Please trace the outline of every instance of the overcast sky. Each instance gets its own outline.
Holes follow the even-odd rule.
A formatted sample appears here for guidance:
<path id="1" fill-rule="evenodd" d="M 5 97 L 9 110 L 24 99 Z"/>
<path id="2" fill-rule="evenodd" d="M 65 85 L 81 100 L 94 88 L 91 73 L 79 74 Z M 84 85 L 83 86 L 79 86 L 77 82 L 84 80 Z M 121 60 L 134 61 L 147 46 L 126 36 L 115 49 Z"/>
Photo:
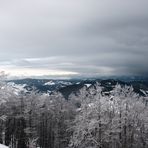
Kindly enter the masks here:
<path id="1" fill-rule="evenodd" d="M 41 76 L 41 75 L 65 77 L 76 76 L 90 76 L 113 75 L 148 75 L 148 0 L 0 0 L 0 70 L 3 70 L 12 75 Z"/>

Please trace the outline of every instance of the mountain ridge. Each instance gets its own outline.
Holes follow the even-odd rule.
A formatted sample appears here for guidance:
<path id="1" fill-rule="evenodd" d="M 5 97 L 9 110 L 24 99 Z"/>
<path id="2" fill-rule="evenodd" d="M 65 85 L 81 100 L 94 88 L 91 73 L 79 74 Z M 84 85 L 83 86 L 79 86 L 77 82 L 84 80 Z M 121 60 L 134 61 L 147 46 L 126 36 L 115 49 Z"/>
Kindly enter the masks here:
<path id="1" fill-rule="evenodd" d="M 125 81 L 117 79 L 78 79 L 62 80 L 44 79 L 29 79 L 31 78 L 27 79 L 11 80 L 7 81 L 8 84 L 14 87 L 14 88 L 18 86 L 18 85 L 23 87 L 28 91 L 30 91 L 34 89 L 34 88 L 38 91 L 42 93 L 50 93 L 54 91 L 58 91 L 62 93 L 67 100 L 69 96 L 69 95 L 74 92 L 79 91 L 83 86 L 89 87 L 92 85 L 96 84 L 98 82 L 104 89 L 104 91 L 111 91 L 115 86 L 115 85 L 119 84 L 122 86 L 126 85 L 131 86 L 129 85 L 133 86 L 135 92 L 141 95 L 144 95 L 142 91 L 142 90 L 147 91 L 148 91 L 148 81 L 146 80 L 131 80 Z"/>

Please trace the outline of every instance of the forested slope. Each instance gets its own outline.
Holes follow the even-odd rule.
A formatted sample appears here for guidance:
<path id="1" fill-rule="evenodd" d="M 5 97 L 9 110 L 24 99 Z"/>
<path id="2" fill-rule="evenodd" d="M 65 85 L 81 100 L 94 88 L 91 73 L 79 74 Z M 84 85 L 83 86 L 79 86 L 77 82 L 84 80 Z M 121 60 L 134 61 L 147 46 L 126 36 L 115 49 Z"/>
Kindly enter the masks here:
<path id="1" fill-rule="evenodd" d="M 34 90 L 27 94 L 22 92 L 16 94 L 13 88 L 9 86 L 3 81 L 1 76 L 0 87 L 0 143 L 4 144 L 12 148 L 37 148 L 35 147 L 44 148 L 148 148 L 148 109 L 147 102 L 148 96 L 141 96 L 135 93 L 132 86 L 121 85 L 117 85 L 107 94 L 103 91 L 104 87 L 99 84 L 101 83 L 96 83 L 89 87 L 85 86 L 75 92 L 70 94 L 67 99 L 58 91 L 53 92 L 51 95 L 42 94 Z"/>

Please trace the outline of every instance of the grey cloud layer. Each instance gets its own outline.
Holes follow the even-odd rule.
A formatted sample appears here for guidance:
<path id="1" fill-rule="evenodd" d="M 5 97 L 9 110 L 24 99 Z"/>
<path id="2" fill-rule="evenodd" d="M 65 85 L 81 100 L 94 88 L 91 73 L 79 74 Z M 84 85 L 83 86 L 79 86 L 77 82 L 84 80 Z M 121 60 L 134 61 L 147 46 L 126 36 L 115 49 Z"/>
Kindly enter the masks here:
<path id="1" fill-rule="evenodd" d="M 147 75 L 148 73 L 147 65 L 148 61 L 147 57 L 148 55 L 148 1 L 146 0 L 109 0 L 70 0 L 42 0 L 44 1 L 36 0 L 28 0 L 24 1 L 16 0 L 9 0 L 5 1 L 0 1 L 0 64 L 10 67 L 20 67 L 39 68 L 56 69 L 74 71 L 84 75 L 91 74 L 101 74 L 105 73 L 112 74 L 120 74 L 124 75 L 129 74 Z"/>

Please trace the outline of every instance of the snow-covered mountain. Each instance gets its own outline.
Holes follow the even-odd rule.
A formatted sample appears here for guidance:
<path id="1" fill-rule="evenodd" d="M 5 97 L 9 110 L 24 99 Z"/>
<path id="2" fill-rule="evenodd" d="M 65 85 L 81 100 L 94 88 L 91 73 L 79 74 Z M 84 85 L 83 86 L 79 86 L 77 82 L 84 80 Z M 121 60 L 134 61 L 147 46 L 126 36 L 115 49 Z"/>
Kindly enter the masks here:
<path id="1" fill-rule="evenodd" d="M 19 80 L 14 80 L 8 81 L 8 85 L 13 86 L 11 87 L 15 88 L 16 94 L 22 92 L 27 92 L 33 90 L 31 89 L 35 89 L 38 91 L 42 93 L 50 93 L 54 91 L 60 91 L 66 98 L 73 92 L 75 92 L 82 88 L 84 86 L 88 88 L 92 86 L 97 82 L 99 82 L 104 88 L 104 92 L 106 92 L 110 91 L 114 88 L 116 84 L 125 85 L 132 85 L 135 91 L 136 92 L 142 95 L 144 95 L 144 92 L 148 91 L 148 81 L 139 80 L 131 81 L 123 81 L 112 79 L 101 80 L 99 79 L 78 79 L 64 80 L 60 80 L 42 79 L 23 79 Z"/>
<path id="2" fill-rule="evenodd" d="M 8 85 L 14 88 L 14 89 L 16 93 L 23 92 L 28 92 L 34 89 L 42 93 L 48 93 L 50 92 L 59 90 L 61 88 L 71 85 L 75 84 L 77 82 L 66 80 L 56 80 L 40 79 L 20 79 L 22 80 L 18 79 L 20 80 L 11 80 L 7 82 Z"/>

